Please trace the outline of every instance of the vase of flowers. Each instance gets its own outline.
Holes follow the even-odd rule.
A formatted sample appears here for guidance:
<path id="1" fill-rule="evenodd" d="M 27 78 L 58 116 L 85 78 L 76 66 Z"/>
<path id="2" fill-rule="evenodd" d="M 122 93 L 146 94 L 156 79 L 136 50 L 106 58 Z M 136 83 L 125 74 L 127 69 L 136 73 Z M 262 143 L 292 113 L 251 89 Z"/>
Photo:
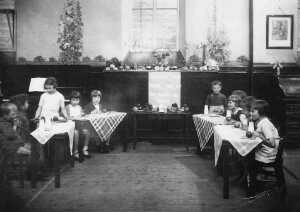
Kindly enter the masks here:
<path id="1" fill-rule="evenodd" d="M 215 60 L 219 65 L 223 65 L 224 63 L 228 61 L 230 55 L 229 44 L 230 43 L 228 38 L 226 37 L 225 32 L 221 31 L 222 32 L 218 32 L 211 34 L 209 34 L 207 40 L 207 53 L 208 59 L 213 60 Z"/>

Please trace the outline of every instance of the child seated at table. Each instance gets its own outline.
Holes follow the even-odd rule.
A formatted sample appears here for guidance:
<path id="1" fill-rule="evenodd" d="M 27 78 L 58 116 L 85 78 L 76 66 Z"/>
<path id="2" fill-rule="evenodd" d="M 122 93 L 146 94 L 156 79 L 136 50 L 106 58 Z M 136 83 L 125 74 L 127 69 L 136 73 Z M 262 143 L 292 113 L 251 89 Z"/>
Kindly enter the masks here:
<path id="1" fill-rule="evenodd" d="M 29 149 L 25 146 L 23 141 L 19 134 L 16 132 L 18 123 L 17 118 L 17 107 L 15 104 L 11 103 L 3 103 L 0 107 L 1 116 L 0 119 L 0 131 L 1 137 L 0 141 L 1 155 L 4 154 L 8 157 L 12 157 L 15 153 L 20 154 L 30 154 L 30 149 Z"/>
<path id="2" fill-rule="evenodd" d="M 102 94 L 100 90 L 92 90 L 91 93 L 91 102 L 87 104 L 84 108 L 84 113 L 87 114 L 94 114 L 101 113 L 102 111 L 102 106 L 100 102 L 102 98 Z"/>
<path id="3" fill-rule="evenodd" d="M 83 159 L 79 153 L 79 142 L 80 135 L 83 135 L 84 139 L 83 151 L 82 152 L 83 157 L 91 158 L 89 157 L 91 157 L 88 151 L 88 147 L 90 138 L 90 136 L 89 132 L 84 125 L 85 124 L 78 124 L 80 123 L 76 124 L 76 128 L 74 134 L 74 158 L 80 162 L 84 161 L 83 160 Z M 74 119 L 82 117 L 83 113 L 82 107 L 80 105 L 80 92 L 76 91 L 72 91 L 70 98 L 70 103 L 66 107 L 67 114 L 69 118 L 70 119 Z"/>
<path id="4" fill-rule="evenodd" d="M 102 98 L 102 94 L 100 90 L 92 90 L 91 93 L 91 102 L 87 104 L 84 108 L 84 113 L 87 114 L 97 114 L 102 113 L 103 109 L 101 104 L 100 102 Z M 109 142 L 108 140 L 105 144 L 104 142 L 97 143 L 99 146 L 99 152 L 104 153 L 108 153 L 109 151 Z"/>
<path id="5" fill-rule="evenodd" d="M 63 95 L 55 89 L 58 87 L 56 78 L 52 77 L 48 77 L 50 78 L 47 78 L 44 84 L 45 91 L 46 92 L 41 95 L 39 103 L 38 108 L 35 115 L 35 119 L 39 119 L 42 117 L 46 117 L 51 118 L 60 116 L 60 114 L 66 119 L 68 118 L 65 107 L 65 99 Z"/>
<path id="6" fill-rule="evenodd" d="M 209 113 L 213 113 L 223 115 L 226 107 L 227 105 L 226 101 L 226 97 L 225 95 L 221 93 L 222 88 L 222 84 L 220 81 L 216 80 L 216 81 L 211 82 L 211 85 L 212 93 L 207 96 L 205 103 L 205 108 L 207 108 L 209 109 Z"/>
<path id="7" fill-rule="evenodd" d="M 230 95 L 228 98 L 228 100 L 227 109 L 231 111 L 231 118 L 237 121 L 240 121 L 240 116 L 242 112 L 242 108 L 239 107 L 240 103 L 240 99 L 241 100 L 239 96 L 237 95 Z"/>
<path id="8" fill-rule="evenodd" d="M 27 111 L 29 107 L 28 98 L 29 97 L 25 94 L 19 94 L 10 98 L 11 102 L 16 105 L 18 110 L 16 119 L 17 121 L 16 132 L 20 135 L 22 139 L 25 143 L 24 147 L 28 149 L 30 152 L 31 146 L 31 141 L 32 137 L 30 135 L 31 130 L 30 129 L 30 124 L 29 120 L 27 116 Z"/>
<path id="9" fill-rule="evenodd" d="M 253 134 L 254 137 L 258 137 L 262 139 L 261 145 L 256 149 L 255 154 L 255 159 L 251 162 L 249 171 L 250 173 L 250 178 L 252 182 L 252 187 L 251 185 L 252 191 L 250 192 L 254 193 L 256 188 L 256 173 L 259 163 L 267 164 L 275 161 L 278 150 L 279 142 L 279 136 L 278 132 L 276 128 L 273 124 L 268 117 L 270 110 L 268 102 L 264 100 L 256 100 L 252 105 L 251 110 L 251 114 L 252 118 L 256 125 L 256 129 Z"/>

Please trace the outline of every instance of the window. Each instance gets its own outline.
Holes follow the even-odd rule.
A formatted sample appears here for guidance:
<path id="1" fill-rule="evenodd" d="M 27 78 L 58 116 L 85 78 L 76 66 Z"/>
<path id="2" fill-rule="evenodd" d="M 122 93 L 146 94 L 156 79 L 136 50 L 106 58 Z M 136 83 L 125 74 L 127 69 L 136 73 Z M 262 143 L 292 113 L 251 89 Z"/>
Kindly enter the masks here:
<path id="1" fill-rule="evenodd" d="M 178 50 L 178 31 L 179 21 L 178 0 L 133 0 L 132 13 L 131 40 L 131 51 L 151 51 L 157 49 L 161 49 Z"/>
<path id="2" fill-rule="evenodd" d="M 1 8 L 0 13 L 0 50 L 11 50 L 15 48 L 15 15 L 13 10 L 2 10 Z"/>

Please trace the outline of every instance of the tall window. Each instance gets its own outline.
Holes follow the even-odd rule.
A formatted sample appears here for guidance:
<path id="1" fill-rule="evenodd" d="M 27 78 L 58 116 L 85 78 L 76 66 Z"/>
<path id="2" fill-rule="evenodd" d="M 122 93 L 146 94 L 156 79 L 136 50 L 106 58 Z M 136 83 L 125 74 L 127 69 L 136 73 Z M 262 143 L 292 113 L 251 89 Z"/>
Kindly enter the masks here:
<path id="1" fill-rule="evenodd" d="M 179 21 L 178 0 L 133 0 L 132 16 L 131 39 L 131 50 L 136 51 L 149 51 L 157 49 L 165 49 L 174 50 L 178 49 L 178 31 Z"/>
<path id="2" fill-rule="evenodd" d="M 15 47 L 15 14 L 14 10 L 2 9 L 0 7 L 0 51 L 2 51 L 13 50 Z"/>

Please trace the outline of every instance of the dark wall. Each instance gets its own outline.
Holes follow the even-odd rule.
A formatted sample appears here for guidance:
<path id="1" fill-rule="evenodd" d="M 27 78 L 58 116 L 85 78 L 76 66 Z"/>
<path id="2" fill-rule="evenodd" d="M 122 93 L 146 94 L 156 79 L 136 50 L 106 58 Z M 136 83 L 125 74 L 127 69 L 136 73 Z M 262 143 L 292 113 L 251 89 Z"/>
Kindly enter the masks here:
<path id="1" fill-rule="evenodd" d="M 67 97 L 72 89 L 79 89 L 83 95 L 83 104 L 89 100 L 89 94 L 92 89 L 100 89 L 103 93 L 103 103 L 105 107 L 112 110 L 127 111 L 136 103 L 145 104 L 148 102 L 148 72 L 103 72 L 102 68 L 93 67 L 82 65 L 16 65 L 9 66 L 2 72 L 3 78 L 3 89 L 4 97 L 8 97 L 15 94 L 23 92 L 27 92 L 29 86 L 30 78 L 35 77 L 46 77 L 53 76 L 57 78 L 60 87 L 59 90 Z M 181 103 L 189 105 L 193 113 L 202 113 L 206 96 L 210 93 L 210 82 L 214 80 L 220 80 L 223 84 L 223 93 L 228 96 L 232 90 L 239 89 L 246 91 L 249 95 L 250 91 L 249 88 L 247 68 L 225 68 L 220 72 L 182 72 L 181 78 L 182 82 L 181 89 Z M 253 95 L 259 98 L 266 99 L 271 105 L 273 119 L 278 122 L 284 121 L 284 113 L 283 94 L 278 85 L 271 66 L 254 67 L 253 82 Z M 282 75 L 296 73 L 297 69 L 293 66 L 282 69 Z"/>
<path id="2" fill-rule="evenodd" d="M 190 107 L 193 112 L 198 113 L 202 113 L 203 111 L 205 100 L 208 94 L 211 93 L 211 87 L 210 83 L 214 80 L 220 80 L 223 85 L 222 92 L 228 97 L 232 91 L 237 89 L 246 91 L 248 94 L 248 82 L 247 84 L 248 79 L 246 73 L 237 72 L 233 73 L 234 72 L 204 73 L 196 73 L 198 72 L 190 73 L 185 73 L 183 72 L 181 76 L 182 80 L 181 96 L 181 100 L 182 104 L 186 104 Z"/>

